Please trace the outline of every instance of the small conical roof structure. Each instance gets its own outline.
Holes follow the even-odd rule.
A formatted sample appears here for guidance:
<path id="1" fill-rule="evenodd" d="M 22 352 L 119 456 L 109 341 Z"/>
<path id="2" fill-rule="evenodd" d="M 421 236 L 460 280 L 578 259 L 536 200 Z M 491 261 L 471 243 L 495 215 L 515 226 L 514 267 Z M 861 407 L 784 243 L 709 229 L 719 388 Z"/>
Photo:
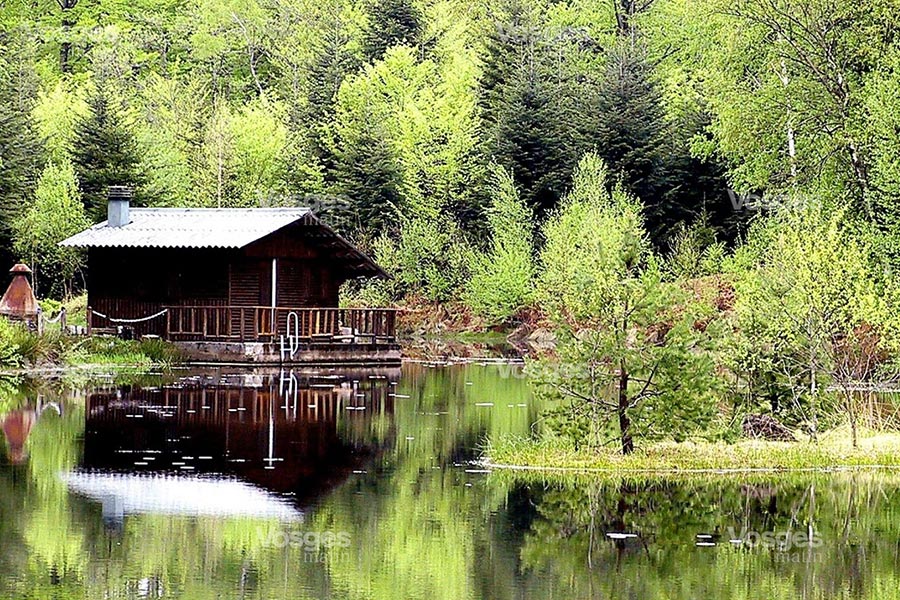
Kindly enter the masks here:
<path id="1" fill-rule="evenodd" d="M 12 281 L 0 301 L 0 314 L 17 319 L 28 320 L 33 319 L 38 313 L 39 305 L 32 288 L 28 280 L 28 276 L 32 271 L 26 264 L 18 263 L 10 271 L 13 275 Z"/>
<path id="2" fill-rule="evenodd" d="M 23 463 L 26 457 L 25 446 L 35 420 L 36 416 L 35 412 L 31 410 L 18 410 L 6 415 L 0 422 L 0 428 L 5 436 L 9 450 L 9 459 L 14 464 L 19 464 Z"/>

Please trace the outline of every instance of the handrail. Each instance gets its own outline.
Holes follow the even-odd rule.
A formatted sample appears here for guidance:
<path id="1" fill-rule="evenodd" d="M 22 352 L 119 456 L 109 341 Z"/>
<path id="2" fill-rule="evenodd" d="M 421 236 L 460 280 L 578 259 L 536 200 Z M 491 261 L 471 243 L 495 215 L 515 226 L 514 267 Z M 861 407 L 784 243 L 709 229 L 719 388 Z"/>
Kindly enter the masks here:
<path id="1" fill-rule="evenodd" d="M 290 307 L 220 305 L 176 305 L 163 307 L 166 311 L 165 336 L 176 341 L 250 341 L 275 342 L 287 337 L 294 343 L 315 342 L 393 343 L 396 338 L 396 309 L 386 308 Z"/>
<path id="2" fill-rule="evenodd" d="M 166 305 L 162 308 L 169 309 L 180 309 L 184 308 L 203 309 L 219 309 L 223 308 L 242 309 L 274 310 L 283 311 L 313 311 L 328 310 L 351 311 L 362 311 L 400 313 L 406 309 L 398 308 L 372 307 L 298 307 L 255 305 L 210 305 Z"/>

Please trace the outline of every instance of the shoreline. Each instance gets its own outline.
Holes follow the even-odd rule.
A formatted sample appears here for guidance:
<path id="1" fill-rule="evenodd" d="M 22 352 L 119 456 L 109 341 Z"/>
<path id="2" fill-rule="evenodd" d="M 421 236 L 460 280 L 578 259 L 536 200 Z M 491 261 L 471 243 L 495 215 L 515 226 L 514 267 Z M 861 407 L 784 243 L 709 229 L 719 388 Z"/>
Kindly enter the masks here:
<path id="1" fill-rule="evenodd" d="M 610 450 L 575 449 L 558 440 L 526 440 L 519 438 L 504 438 L 487 441 L 480 463 L 487 468 L 522 472 L 618 474 L 697 474 L 770 473 L 863 470 L 868 469 L 900 469 L 900 432 L 860 431 L 857 448 L 853 448 L 849 432 L 841 428 L 824 433 L 816 443 L 805 440 L 790 442 L 773 442 L 743 439 L 732 443 L 699 441 L 675 442 L 660 442 L 640 448 L 627 456 Z"/>
<path id="2" fill-rule="evenodd" d="M 661 469 L 578 467 L 501 464 L 486 460 L 481 460 L 473 463 L 481 468 L 500 471 L 525 472 L 538 474 L 609 475 L 658 475 L 662 476 L 685 475 L 721 475 L 725 476 L 747 474 L 829 473 L 840 473 L 870 471 L 900 471 L 900 465 L 882 464 L 840 465 L 805 467 L 769 467 L 677 469 L 679 468 Z"/>

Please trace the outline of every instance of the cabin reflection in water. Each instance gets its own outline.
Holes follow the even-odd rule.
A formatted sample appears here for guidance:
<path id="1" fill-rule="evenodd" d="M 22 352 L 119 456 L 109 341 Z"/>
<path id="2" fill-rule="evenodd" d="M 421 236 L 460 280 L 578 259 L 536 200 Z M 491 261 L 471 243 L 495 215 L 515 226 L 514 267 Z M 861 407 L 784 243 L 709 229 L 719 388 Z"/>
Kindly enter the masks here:
<path id="1" fill-rule="evenodd" d="M 130 513 L 153 512 L 192 515 L 249 515 L 293 519 L 300 509 L 340 484 L 378 452 L 376 445 L 364 434 L 373 415 L 393 411 L 394 387 L 399 377 L 399 369 L 371 371 L 284 371 L 266 375 L 237 373 L 185 377 L 172 384 L 159 387 L 135 387 L 95 393 L 89 396 L 82 468 L 66 477 L 71 490 L 104 503 L 104 515 L 114 520 Z"/>

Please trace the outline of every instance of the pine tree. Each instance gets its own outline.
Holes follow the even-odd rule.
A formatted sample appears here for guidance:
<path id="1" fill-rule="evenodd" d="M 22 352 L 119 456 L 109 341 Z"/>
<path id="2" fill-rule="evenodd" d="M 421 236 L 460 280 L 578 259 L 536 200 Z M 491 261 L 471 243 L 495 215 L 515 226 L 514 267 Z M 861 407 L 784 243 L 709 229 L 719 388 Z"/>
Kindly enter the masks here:
<path id="1" fill-rule="evenodd" d="M 344 78 L 359 67 L 359 59 L 347 48 L 351 39 L 345 28 L 340 16 L 335 16 L 329 28 L 325 30 L 309 70 L 310 79 L 307 116 L 313 138 L 312 146 L 326 172 L 335 168 L 335 158 L 322 138 L 322 127 L 334 119 L 334 109 L 337 93 Z"/>
<path id="2" fill-rule="evenodd" d="M 335 215 L 338 221 L 337 226 L 344 231 L 359 232 L 365 237 L 383 232 L 394 234 L 399 232 L 399 211 L 403 198 L 401 191 L 402 175 L 387 141 L 376 131 L 366 131 L 351 145 L 341 148 L 336 154 L 334 167 L 331 174 L 336 191 L 346 198 L 345 210 Z"/>
<path id="3" fill-rule="evenodd" d="M 557 205 L 581 156 L 591 147 L 591 132 L 584 128 L 592 122 L 588 117 L 591 85 L 589 79 L 567 60 L 569 51 L 575 47 L 568 31 L 557 32 L 554 38 L 541 28 L 541 16 L 522 3 L 514 1 L 509 5 L 489 38 L 481 89 L 481 107 L 486 136 L 484 151 L 488 157 L 511 171 L 527 204 L 534 209 L 539 219 Z"/>
<path id="4" fill-rule="evenodd" d="M 660 95 L 652 80 L 650 66 L 631 45 L 623 44 L 611 53 L 607 67 L 598 90 L 597 106 L 596 145 L 601 156 L 614 173 L 621 178 L 627 189 L 645 203 L 651 222 L 665 210 L 659 206 L 660 196 L 665 188 L 665 176 L 663 170 L 663 159 L 659 151 L 664 131 L 663 112 Z"/>
<path id="5" fill-rule="evenodd" d="M 661 148 L 669 186 L 663 193 L 653 212 L 648 214 L 648 226 L 657 248 L 669 243 L 676 224 L 680 222 L 686 224 L 701 221 L 712 229 L 716 240 L 731 244 L 744 233 L 753 213 L 735 210 L 729 195 L 729 186 L 726 167 L 714 157 L 700 158 L 693 156 L 691 152 L 692 137 L 703 135 L 708 123 L 707 116 L 700 114 L 698 122 L 680 122 L 671 124 L 668 128 L 670 133 L 663 142 Z"/>
<path id="6" fill-rule="evenodd" d="M 128 185 L 139 188 L 143 180 L 139 167 L 140 163 L 136 141 L 109 91 L 101 86 L 88 98 L 89 113 L 77 123 L 73 161 L 78 178 L 80 190 L 87 214 L 91 219 L 98 220 L 105 218 L 108 185 Z M 138 193 L 135 198 L 141 199 Z"/>
<path id="7" fill-rule="evenodd" d="M 11 224 L 16 216 L 25 209 L 40 171 L 41 155 L 41 146 L 31 119 L 30 95 L 17 80 L 17 74 L 3 57 L 7 49 L 0 43 L 0 111 L 0 262 L 0 269 L 9 268 L 1 266 L 19 258 L 13 255 Z"/>
<path id="8" fill-rule="evenodd" d="M 374 61 L 380 59 L 388 48 L 400 44 L 416 46 L 420 43 L 424 28 L 423 23 L 423 15 L 411 0 L 373 0 L 368 6 L 368 25 L 363 42 L 364 54 L 369 61 Z"/>
<path id="9" fill-rule="evenodd" d="M 639 45 L 625 41 L 611 51 L 606 69 L 597 91 L 594 143 L 598 152 L 627 189 L 644 203 L 647 228 L 657 248 L 663 247 L 675 224 L 693 222 L 703 214 L 707 215 L 710 223 L 730 239 L 736 234 L 738 224 L 727 196 L 727 187 L 722 167 L 712 162 L 703 163 L 690 155 L 690 137 L 703 129 L 703 123 L 667 123 L 661 94 L 654 81 L 652 68 Z"/>

